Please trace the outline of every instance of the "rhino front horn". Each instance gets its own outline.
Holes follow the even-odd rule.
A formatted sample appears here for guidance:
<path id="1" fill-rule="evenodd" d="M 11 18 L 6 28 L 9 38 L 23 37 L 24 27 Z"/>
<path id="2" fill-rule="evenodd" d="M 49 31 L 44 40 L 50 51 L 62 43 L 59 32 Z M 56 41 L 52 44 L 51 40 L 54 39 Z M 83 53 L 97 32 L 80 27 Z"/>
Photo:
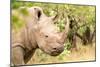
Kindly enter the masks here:
<path id="1" fill-rule="evenodd" d="M 63 43 L 64 43 L 67 37 L 69 30 L 69 26 L 70 22 L 68 16 L 65 18 L 65 28 L 63 32 L 61 33 L 63 33 L 61 37 L 62 44 Z"/>

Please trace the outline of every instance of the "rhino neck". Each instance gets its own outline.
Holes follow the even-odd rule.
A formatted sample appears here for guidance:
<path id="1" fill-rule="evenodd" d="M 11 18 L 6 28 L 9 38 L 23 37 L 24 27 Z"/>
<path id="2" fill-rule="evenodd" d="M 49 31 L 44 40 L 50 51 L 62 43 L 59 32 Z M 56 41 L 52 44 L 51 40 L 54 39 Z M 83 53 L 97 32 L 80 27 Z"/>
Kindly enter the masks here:
<path id="1" fill-rule="evenodd" d="M 25 45 L 28 49 L 29 50 L 35 49 L 38 48 L 36 40 L 35 41 L 34 30 L 30 27 L 32 26 L 27 26 L 29 25 L 25 26 L 25 39 L 26 45 Z"/>

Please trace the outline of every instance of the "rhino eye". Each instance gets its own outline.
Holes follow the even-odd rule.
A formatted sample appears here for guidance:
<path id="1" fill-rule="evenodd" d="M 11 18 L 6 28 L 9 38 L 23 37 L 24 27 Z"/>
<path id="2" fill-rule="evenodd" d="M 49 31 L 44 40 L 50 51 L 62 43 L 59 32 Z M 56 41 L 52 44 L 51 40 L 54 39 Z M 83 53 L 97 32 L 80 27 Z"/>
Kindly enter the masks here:
<path id="1" fill-rule="evenodd" d="M 45 35 L 46 39 L 48 36 L 49 35 Z"/>

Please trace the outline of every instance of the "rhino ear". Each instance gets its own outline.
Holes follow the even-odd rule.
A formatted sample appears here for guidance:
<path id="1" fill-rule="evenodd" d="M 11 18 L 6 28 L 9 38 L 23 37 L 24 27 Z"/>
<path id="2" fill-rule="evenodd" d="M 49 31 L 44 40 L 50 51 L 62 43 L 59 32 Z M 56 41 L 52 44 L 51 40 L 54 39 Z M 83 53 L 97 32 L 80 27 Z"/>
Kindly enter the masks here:
<path id="1" fill-rule="evenodd" d="M 51 19 L 52 19 L 54 23 L 56 23 L 58 19 L 58 15 L 54 15 L 56 16 L 52 16 Z"/>
<path id="2" fill-rule="evenodd" d="M 42 14 L 43 13 L 39 10 L 38 9 L 37 14 L 39 20 L 40 18 Z"/>

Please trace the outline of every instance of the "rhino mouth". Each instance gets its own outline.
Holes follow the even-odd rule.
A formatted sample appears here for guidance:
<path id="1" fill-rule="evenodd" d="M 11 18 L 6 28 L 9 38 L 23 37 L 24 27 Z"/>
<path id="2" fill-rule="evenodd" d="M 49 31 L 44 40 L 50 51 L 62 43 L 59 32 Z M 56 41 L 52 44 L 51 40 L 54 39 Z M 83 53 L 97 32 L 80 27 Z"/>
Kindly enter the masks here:
<path id="1" fill-rule="evenodd" d="M 55 50 L 48 50 L 50 49 L 46 50 L 40 49 L 47 54 L 51 55 L 52 56 L 57 56 L 61 54 L 64 50 L 65 49 Z"/>
<path id="2" fill-rule="evenodd" d="M 51 56 L 57 56 L 62 53 L 60 52 L 51 52 Z"/>
<path id="3" fill-rule="evenodd" d="M 52 50 L 50 55 L 53 56 L 57 56 L 62 53 L 64 49 L 60 49 L 62 50 L 53 51 Z"/>

